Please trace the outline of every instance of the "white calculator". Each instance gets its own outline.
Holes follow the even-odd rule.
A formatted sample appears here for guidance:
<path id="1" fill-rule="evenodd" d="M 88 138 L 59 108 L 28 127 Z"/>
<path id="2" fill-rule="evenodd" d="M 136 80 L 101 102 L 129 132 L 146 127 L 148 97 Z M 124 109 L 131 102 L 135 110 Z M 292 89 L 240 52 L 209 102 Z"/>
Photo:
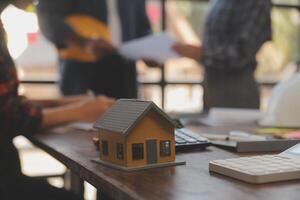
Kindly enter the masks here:
<path id="1" fill-rule="evenodd" d="M 263 183 L 281 181 L 287 180 L 300 179 L 300 144 L 298 144 L 281 153 L 276 155 L 268 155 L 248 157 L 232 158 L 234 159 L 216 160 L 209 162 L 209 170 L 214 172 L 238 179 L 246 182 L 253 183 Z"/>

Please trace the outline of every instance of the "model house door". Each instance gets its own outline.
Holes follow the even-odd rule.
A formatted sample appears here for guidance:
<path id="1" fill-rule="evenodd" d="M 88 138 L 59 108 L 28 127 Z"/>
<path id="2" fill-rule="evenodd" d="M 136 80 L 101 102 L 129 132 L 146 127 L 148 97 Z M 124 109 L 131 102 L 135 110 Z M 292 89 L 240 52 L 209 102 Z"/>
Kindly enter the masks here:
<path id="1" fill-rule="evenodd" d="M 148 140 L 146 141 L 147 157 L 147 163 L 149 164 L 153 164 L 157 163 L 157 141 L 155 140 Z"/>

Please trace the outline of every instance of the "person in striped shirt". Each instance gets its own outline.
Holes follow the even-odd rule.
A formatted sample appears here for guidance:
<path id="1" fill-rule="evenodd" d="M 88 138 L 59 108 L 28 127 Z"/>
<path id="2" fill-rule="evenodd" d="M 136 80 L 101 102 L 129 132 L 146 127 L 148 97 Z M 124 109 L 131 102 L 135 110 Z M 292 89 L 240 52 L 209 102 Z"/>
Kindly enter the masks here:
<path id="1" fill-rule="evenodd" d="M 87 95 L 66 98 L 55 101 L 47 101 L 33 102 L 18 94 L 18 90 L 19 82 L 16 69 L 13 61 L 9 53 L 6 44 L 4 30 L 0 19 L 0 162 L 0 200 L 16 200 L 23 199 L 38 200 L 42 199 L 53 200 L 74 200 L 79 199 L 75 195 L 64 190 L 52 187 L 45 181 L 38 180 L 34 178 L 30 178 L 22 174 L 17 150 L 13 144 L 13 140 L 16 136 L 21 135 L 28 137 L 38 133 L 40 129 L 47 128 L 69 122 L 78 121 L 95 120 L 113 104 L 114 100 L 104 96 L 96 97 L 85 96 Z M 11 3 L 21 8 L 26 7 L 33 0 L 0 0 L 0 12 Z M 44 108 L 43 105 L 51 105 L 53 108 Z"/>
<path id="2" fill-rule="evenodd" d="M 249 0 L 245 1 L 235 0 L 213 0 L 211 9 L 207 16 L 204 29 L 203 46 L 196 46 L 184 44 L 177 44 L 173 47 L 179 54 L 196 60 L 202 63 L 205 69 L 204 84 L 204 108 L 208 109 L 212 107 L 258 108 L 259 108 L 259 90 L 254 77 L 254 73 L 257 65 L 256 56 L 257 53 L 264 43 L 272 39 L 270 14 L 271 12 L 271 0 Z"/>

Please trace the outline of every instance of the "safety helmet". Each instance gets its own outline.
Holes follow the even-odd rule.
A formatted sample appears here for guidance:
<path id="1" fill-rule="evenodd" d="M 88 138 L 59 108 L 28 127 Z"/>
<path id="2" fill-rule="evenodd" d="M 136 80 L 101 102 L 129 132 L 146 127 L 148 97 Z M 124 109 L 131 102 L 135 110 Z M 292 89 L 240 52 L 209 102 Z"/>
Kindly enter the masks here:
<path id="1" fill-rule="evenodd" d="M 290 78 L 281 82 L 276 86 L 274 88 L 271 94 L 268 105 L 267 110 L 263 115 L 263 116 L 259 122 L 261 126 L 275 127 L 300 128 L 300 74 L 295 74 Z"/>

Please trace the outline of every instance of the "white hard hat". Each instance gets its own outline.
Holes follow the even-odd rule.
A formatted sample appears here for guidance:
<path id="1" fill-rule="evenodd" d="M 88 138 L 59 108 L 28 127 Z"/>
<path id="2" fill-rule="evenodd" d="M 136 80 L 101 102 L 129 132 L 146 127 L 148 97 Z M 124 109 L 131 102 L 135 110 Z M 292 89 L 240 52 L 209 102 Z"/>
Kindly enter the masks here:
<path id="1" fill-rule="evenodd" d="M 290 78 L 281 82 L 273 89 L 269 102 L 267 110 L 263 117 L 258 123 L 263 126 L 274 127 L 300 128 L 300 74 L 296 74 Z"/>

